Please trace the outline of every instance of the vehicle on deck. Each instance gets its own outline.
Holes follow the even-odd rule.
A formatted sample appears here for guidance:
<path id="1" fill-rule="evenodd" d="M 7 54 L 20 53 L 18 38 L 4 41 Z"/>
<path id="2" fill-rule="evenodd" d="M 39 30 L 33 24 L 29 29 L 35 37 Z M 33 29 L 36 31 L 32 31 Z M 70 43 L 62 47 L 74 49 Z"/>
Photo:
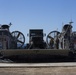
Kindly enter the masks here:
<path id="1" fill-rule="evenodd" d="M 26 47 L 28 48 L 26 49 L 46 49 L 46 43 L 43 38 L 44 37 L 43 30 L 44 29 L 30 29 L 29 32 L 29 42 Z"/>

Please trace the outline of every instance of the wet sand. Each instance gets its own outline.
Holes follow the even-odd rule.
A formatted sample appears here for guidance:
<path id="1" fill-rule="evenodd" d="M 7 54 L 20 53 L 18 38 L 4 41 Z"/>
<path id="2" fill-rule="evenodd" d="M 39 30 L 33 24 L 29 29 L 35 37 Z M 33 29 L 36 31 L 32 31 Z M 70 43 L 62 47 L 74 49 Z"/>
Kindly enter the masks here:
<path id="1" fill-rule="evenodd" d="M 0 68 L 0 75 L 76 75 L 76 67 L 51 67 L 47 68 L 49 67 L 45 68 L 46 67 L 42 68 Z"/>

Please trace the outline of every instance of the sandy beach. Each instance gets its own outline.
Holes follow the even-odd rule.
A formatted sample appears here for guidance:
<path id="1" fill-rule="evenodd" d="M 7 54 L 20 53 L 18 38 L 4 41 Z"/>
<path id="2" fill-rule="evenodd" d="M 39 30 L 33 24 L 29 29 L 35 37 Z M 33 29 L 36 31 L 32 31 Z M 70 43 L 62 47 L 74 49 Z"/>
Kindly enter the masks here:
<path id="1" fill-rule="evenodd" d="M 76 67 L 48 67 L 50 68 L 46 67 L 48 68 L 0 68 L 0 75 L 76 75 Z"/>

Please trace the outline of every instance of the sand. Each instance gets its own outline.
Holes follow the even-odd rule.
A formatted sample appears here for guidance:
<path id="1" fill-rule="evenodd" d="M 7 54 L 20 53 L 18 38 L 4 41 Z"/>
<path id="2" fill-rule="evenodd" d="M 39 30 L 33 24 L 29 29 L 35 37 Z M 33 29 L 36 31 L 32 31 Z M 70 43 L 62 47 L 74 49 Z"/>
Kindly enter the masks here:
<path id="1" fill-rule="evenodd" d="M 76 67 L 48 67 L 50 68 L 46 67 L 47 68 L 43 67 L 45 68 L 0 68 L 0 75 L 76 75 Z"/>

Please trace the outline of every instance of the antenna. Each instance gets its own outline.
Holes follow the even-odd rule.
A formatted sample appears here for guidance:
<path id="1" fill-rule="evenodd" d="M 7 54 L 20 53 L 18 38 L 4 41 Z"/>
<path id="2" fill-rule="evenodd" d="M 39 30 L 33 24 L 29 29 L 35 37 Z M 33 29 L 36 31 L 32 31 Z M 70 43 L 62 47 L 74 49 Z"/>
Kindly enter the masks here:
<path id="1" fill-rule="evenodd" d="M 64 25 L 63 21 L 62 23 L 62 27 Z"/>
<path id="2" fill-rule="evenodd" d="M 62 28 L 63 30 L 64 23 L 62 21 Z"/>
<path id="3" fill-rule="evenodd" d="M 58 31 L 58 27 L 56 30 Z"/>
<path id="4" fill-rule="evenodd" d="M 10 22 L 9 25 L 10 26 L 13 24 Z"/>
<path id="5" fill-rule="evenodd" d="M 69 23 L 71 26 L 73 22 L 71 18 L 71 21 Z"/>

